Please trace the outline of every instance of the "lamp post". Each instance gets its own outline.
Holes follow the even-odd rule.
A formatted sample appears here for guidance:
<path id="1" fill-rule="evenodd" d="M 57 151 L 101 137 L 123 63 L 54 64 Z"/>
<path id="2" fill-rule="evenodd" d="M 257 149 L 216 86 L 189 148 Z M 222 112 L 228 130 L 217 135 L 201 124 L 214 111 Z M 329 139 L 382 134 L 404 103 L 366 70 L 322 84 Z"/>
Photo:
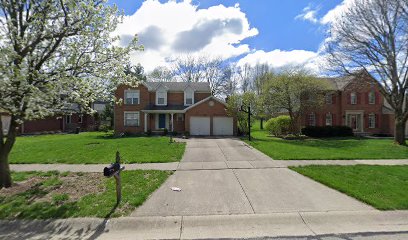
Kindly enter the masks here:
<path id="1" fill-rule="evenodd" d="M 251 141 L 251 123 L 250 125 L 251 117 L 251 107 L 249 106 L 248 105 L 247 110 L 245 110 L 243 105 L 241 105 L 241 107 L 240 111 L 241 111 L 248 114 L 248 140 Z"/>

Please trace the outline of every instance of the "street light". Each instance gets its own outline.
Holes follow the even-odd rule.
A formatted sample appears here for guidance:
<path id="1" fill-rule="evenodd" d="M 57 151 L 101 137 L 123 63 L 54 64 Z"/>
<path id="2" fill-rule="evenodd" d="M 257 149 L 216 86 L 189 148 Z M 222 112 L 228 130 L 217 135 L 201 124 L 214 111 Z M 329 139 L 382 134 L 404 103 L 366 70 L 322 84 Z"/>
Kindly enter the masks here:
<path id="1" fill-rule="evenodd" d="M 245 110 L 243 105 L 241 105 L 240 111 L 241 111 L 248 114 L 248 140 L 251 141 L 251 123 L 250 125 L 251 117 L 251 111 L 250 104 L 247 108 L 247 110 Z"/>

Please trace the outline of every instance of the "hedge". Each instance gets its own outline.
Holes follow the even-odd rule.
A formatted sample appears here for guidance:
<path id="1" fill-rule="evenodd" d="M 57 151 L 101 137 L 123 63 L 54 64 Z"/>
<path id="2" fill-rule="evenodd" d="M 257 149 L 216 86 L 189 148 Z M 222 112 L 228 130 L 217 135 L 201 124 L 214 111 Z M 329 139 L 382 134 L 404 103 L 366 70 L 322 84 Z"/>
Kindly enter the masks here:
<path id="1" fill-rule="evenodd" d="M 321 138 L 322 137 L 339 137 L 354 136 L 353 131 L 350 127 L 346 126 L 308 126 L 302 129 L 302 134 L 311 137 Z"/>

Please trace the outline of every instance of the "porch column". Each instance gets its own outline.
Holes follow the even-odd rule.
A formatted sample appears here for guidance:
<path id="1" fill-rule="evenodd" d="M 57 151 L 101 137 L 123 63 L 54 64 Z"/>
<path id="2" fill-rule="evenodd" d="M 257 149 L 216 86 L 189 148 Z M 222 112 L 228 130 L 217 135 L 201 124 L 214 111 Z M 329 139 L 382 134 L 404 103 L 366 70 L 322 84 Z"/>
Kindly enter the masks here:
<path id="1" fill-rule="evenodd" d="M 147 132 L 147 125 L 148 117 L 148 113 L 144 113 L 144 132 Z"/>
<path id="2" fill-rule="evenodd" d="M 174 113 L 171 113 L 171 131 L 174 132 L 174 122 L 173 119 L 174 121 L 173 117 Z"/>

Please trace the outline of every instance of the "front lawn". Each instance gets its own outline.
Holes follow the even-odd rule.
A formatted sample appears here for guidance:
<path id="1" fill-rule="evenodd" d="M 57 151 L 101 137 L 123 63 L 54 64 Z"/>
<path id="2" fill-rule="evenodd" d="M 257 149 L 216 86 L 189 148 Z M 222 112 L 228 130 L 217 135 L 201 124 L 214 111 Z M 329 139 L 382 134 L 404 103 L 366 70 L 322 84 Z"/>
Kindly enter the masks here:
<path id="1" fill-rule="evenodd" d="M 94 163 L 110 163 L 115 161 L 115 154 L 118 149 L 122 157 L 123 163 L 152 163 L 180 161 L 185 149 L 185 143 L 169 143 L 169 137 L 129 137 L 115 138 L 110 134 L 98 132 L 87 132 L 78 134 L 64 134 L 18 137 L 15 145 L 10 155 L 10 163 L 67 163 L 71 164 Z"/>
<path id="2" fill-rule="evenodd" d="M 408 210 L 408 166 L 379 166 L 357 165 L 355 166 L 315 166 L 293 167 L 290 168 L 304 175 L 355 198 L 367 203 L 380 210 Z"/>
<path id="3" fill-rule="evenodd" d="M 356 138 L 353 137 L 345 138 L 307 139 L 303 140 L 285 140 L 269 136 L 267 131 L 260 130 L 255 127 L 252 132 L 253 141 L 250 142 L 245 140 L 247 143 L 274 159 L 279 160 L 331 160 L 364 159 L 408 159 L 408 147 L 401 146 L 394 144 L 391 139 L 378 139 Z"/>
<path id="4" fill-rule="evenodd" d="M 113 178 L 108 179 L 103 177 L 101 173 L 71 173 L 67 172 L 63 173 L 53 172 L 25 172 L 11 173 L 15 183 L 12 188 L 4 189 L 0 189 L 0 219 L 39 219 L 58 218 L 81 217 L 101 217 L 99 218 L 126 216 L 130 214 L 135 208 L 143 203 L 151 193 L 159 187 L 167 178 L 173 172 L 165 171 L 155 171 L 138 170 L 134 171 L 125 171 L 121 173 L 122 177 L 122 200 L 120 204 L 116 206 L 115 182 Z"/>

